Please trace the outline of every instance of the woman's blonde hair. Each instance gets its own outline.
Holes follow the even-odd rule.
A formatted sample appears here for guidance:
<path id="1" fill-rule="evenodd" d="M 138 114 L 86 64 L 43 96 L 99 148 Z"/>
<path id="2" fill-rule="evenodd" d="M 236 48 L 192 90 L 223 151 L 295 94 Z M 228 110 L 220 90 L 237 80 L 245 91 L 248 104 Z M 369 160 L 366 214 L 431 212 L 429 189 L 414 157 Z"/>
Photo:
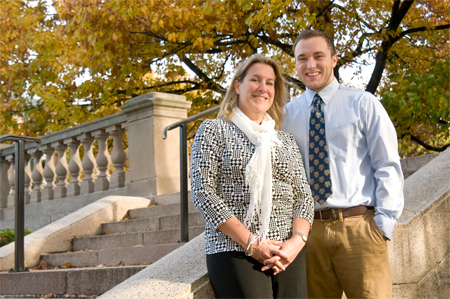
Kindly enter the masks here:
<path id="1" fill-rule="evenodd" d="M 218 118 L 223 117 L 225 120 L 230 121 L 234 114 L 238 105 L 238 95 L 234 87 L 234 83 L 236 80 L 242 83 L 250 67 L 257 63 L 262 63 L 271 66 L 275 74 L 275 91 L 274 100 L 272 105 L 267 112 L 275 121 L 276 125 L 275 126 L 276 129 L 281 129 L 283 114 L 283 108 L 287 100 L 288 96 L 286 85 L 286 81 L 282 75 L 280 68 L 276 61 L 269 57 L 259 54 L 254 54 L 244 61 L 240 63 L 236 70 L 230 85 L 220 107 Z"/>

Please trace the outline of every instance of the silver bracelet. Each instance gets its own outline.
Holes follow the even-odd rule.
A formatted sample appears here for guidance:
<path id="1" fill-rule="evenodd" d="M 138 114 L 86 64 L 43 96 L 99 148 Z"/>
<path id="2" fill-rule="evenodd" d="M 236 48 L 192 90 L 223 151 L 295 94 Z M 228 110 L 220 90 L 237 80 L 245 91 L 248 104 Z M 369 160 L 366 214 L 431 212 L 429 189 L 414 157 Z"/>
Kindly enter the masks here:
<path id="1" fill-rule="evenodd" d="M 253 247 L 253 243 L 260 238 L 257 234 L 256 236 L 251 233 L 250 233 L 249 237 L 247 250 L 246 250 L 245 254 L 248 256 L 252 256 Z"/>
<path id="2" fill-rule="evenodd" d="M 307 241 L 307 236 L 304 234 L 300 232 L 294 232 L 293 235 L 299 235 L 306 244 Z"/>
<path id="3" fill-rule="evenodd" d="M 248 239 L 248 246 L 245 252 L 245 253 L 247 256 L 251 256 L 252 254 L 252 248 L 254 240 L 252 242 L 252 234 L 251 231 Z"/>

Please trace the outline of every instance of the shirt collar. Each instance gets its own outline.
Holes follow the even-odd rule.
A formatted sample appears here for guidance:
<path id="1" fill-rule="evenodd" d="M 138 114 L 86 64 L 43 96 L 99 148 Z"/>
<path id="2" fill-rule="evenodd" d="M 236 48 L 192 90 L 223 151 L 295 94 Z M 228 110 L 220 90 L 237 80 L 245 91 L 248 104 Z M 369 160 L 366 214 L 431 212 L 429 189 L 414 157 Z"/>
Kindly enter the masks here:
<path id="1" fill-rule="evenodd" d="M 332 98 L 339 88 L 339 84 L 336 78 L 334 78 L 334 80 L 329 84 L 317 93 L 319 94 L 319 95 L 325 103 L 326 105 L 330 102 Z M 313 91 L 308 88 L 306 88 L 306 95 L 308 103 L 308 106 L 311 106 L 314 97 L 317 92 Z"/>

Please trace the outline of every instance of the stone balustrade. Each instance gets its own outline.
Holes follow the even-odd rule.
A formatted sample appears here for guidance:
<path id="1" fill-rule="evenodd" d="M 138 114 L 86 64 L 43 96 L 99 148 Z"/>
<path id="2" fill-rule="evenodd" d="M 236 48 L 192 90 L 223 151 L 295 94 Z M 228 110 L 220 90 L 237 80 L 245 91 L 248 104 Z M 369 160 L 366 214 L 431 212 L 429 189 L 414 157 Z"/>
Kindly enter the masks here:
<path id="1" fill-rule="evenodd" d="M 124 169 L 126 157 L 122 142 L 122 137 L 126 130 L 126 122 L 121 114 L 112 118 L 104 119 L 95 125 L 98 129 L 92 131 L 88 129 L 80 134 L 70 131 L 63 134 L 59 132 L 41 137 L 44 145 L 35 153 L 33 148 L 29 145 L 25 156 L 25 203 L 28 204 L 73 196 L 116 188 L 125 187 L 125 173 Z M 2 209 L 14 205 L 14 197 L 15 175 L 14 162 L 15 156 L 13 147 L 2 150 L 2 177 L 10 175 L 2 189 L 1 204 Z M 111 136 L 113 140 L 112 155 L 107 151 L 107 141 Z M 98 153 L 96 157 L 92 154 L 94 141 L 98 142 Z M 79 150 L 82 143 L 84 148 L 83 162 L 81 161 Z M 108 167 L 113 163 L 114 169 L 110 179 Z M 93 174 L 98 168 L 98 173 L 94 179 Z M 42 168 L 42 160 L 45 160 L 45 166 Z M 84 179 L 80 179 L 81 173 L 84 173 Z M 69 160 L 65 155 L 70 152 Z M 114 181 L 110 187 L 110 180 Z M 31 172 L 31 164 L 34 164 Z M 111 119 L 114 124 L 110 125 Z"/>
<path id="2" fill-rule="evenodd" d="M 40 137 L 42 145 L 35 153 L 34 148 L 35 144 L 26 143 L 25 166 L 25 204 L 29 206 L 43 204 L 47 202 L 84 195 L 104 192 L 123 189 L 119 194 L 146 196 L 158 194 L 179 192 L 179 138 L 176 132 L 170 132 L 167 139 L 163 141 L 163 131 L 164 127 L 187 117 L 187 111 L 192 105 L 182 96 L 160 93 L 149 93 L 128 100 L 126 105 L 122 107 L 122 112 L 67 129 Z M 14 165 L 15 157 L 13 145 L 0 150 L 0 228 L 11 227 L 11 223 L 5 215 L 14 205 L 15 172 Z M 122 137 L 127 135 L 127 148 L 123 147 Z M 83 154 L 79 155 L 82 144 Z M 108 144 L 112 145 L 109 151 Z"/>

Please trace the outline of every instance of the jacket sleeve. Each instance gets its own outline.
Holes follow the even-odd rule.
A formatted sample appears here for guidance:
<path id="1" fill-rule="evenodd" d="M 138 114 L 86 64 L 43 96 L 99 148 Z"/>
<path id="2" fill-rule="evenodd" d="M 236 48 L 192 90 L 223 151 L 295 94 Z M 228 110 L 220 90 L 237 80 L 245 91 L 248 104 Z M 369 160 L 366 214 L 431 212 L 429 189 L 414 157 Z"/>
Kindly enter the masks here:
<path id="1" fill-rule="evenodd" d="M 294 201 L 293 212 L 293 217 L 299 217 L 305 219 L 310 222 L 312 228 L 314 213 L 314 202 L 311 193 L 310 187 L 306 177 L 305 169 L 303 163 L 302 157 L 299 150 L 298 146 L 292 134 L 289 134 L 289 145 L 288 145 L 292 152 L 292 155 L 291 155 L 294 172 L 292 184 L 293 184 Z"/>
<path id="2" fill-rule="evenodd" d="M 207 120 L 202 123 L 198 130 L 194 140 L 191 152 L 191 156 L 190 173 L 192 201 L 200 212 L 208 224 L 216 231 L 218 227 L 234 215 L 218 194 L 218 188 L 222 174 L 222 156 L 224 149 L 224 142 L 222 130 L 219 120 Z"/>

